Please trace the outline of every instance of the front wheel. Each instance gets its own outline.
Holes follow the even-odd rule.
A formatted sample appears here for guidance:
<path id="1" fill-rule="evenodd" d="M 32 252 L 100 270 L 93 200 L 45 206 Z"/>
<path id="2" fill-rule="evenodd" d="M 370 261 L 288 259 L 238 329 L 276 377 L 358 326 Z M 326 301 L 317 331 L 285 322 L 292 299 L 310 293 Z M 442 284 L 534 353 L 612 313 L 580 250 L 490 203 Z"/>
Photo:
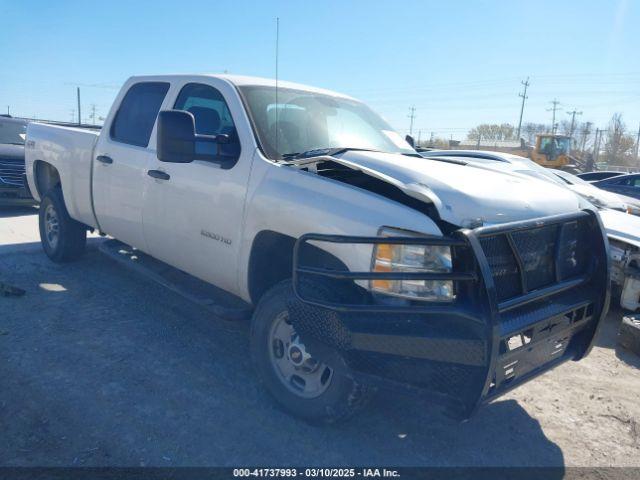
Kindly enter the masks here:
<path id="1" fill-rule="evenodd" d="M 39 208 L 39 226 L 41 242 L 44 250 L 48 257 L 55 262 L 60 263 L 74 260 L 81 256 L 85 249 L 86 243 L 86 226 L 72 219 L 69 215 L 64 202 L 61 188 L 59 186 L 50 190 L 43 198 Z"/>
<path id="2" fill-rule="evenodd" d="M 287 306 L 287 300 L 293 293 L 290 281 L 285 281 L 275 286 L 264 295 L 254 312 L 251 329 L 251 350 L 255 368 L 267 389 L 281 406 L 291 413 L 308 421 L 324 423 L 335 423 L 351 416 L 363 405 L 370 395 L 369 387 L 358 383 L 353 379 L 321 362 L 311 356 L 290 321 Z"/>

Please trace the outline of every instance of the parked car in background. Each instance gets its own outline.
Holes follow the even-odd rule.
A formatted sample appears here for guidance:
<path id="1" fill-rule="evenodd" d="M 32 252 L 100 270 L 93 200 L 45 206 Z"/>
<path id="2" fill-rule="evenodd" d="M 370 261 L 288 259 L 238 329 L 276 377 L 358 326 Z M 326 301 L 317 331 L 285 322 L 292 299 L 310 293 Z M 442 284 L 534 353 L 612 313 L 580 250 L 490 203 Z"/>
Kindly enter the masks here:
<path id="1" fill-rule="evenodd" d="M 565 182 L 573 190 L 582 195 L 597 206 L 613 210 L 624 211 L 633 215 L 640 216 L 640 200 L 638 199 L 600 189 L 588 182 L 571 173 L 557 170 L 550 170 L 550 172 Z"/>
<path id="2" fill-rule="evenodd" d="M 597 171 L 593 172 L 580 173 L 576 175 L 585 181 L 592 182 L 614 177 L 617 176 L 624 175 L 624 172 L 608 171 Z"/>
<path id="3" fill-rule="evenodd" d="M 466 150 L 462 151 L 448 150 L 425 152 L 421 154 L 428 158 L 442 158 L 448 161 L 473 163 L 479 167 L 517 174 L 532 176 L 565 186 L 598 208 L 610 245 L 610 256 L 612 267 L 612 275 L 613 297 L 623 308 L 634 311 L 640 308 L 640 215 L 640 201 L 602 190 L 568 172 L 555 169 L 547 169 L 526 158 L 507 153 Z"/>
<path id="4" fill-rule="evenodd" d="M 25 179 L 25 144 L 27 125 L 27 120 L 13 118 L 6 115 L 0 115 L 0 205 L 32 204 L 34 201 L 28 189 Z"/>
<path id="5" fill-rule="evenodd" d="M 634 198 L 640 199 L 640 174 L 631 174 L 618 176 L 595 182 L 592 184 L 600 188 L 612 192 Z"/>
<path id="6" fill-rule="evenodd" d="M 567 360 L 579 360 L 588 353 L 609 304 L 607 242 L 596 208 L 559 184 L 421 157 L 387 123 L 364 104 L 342 94 L 286 82 L 228 75 L 170 75 L 133 77 L 122 87 L 101 132 L 31 123 L 27 133 L 27 174 L 33 194 L 40 200 L 40 231 L 44 251 L 55 262 L 69 261 L 83 254 L 87 229 L 97 229 L 239 297 L 254 308 L 247 355 L 251 355 L 260 378 L 276 400 L 294 414 L 316 421 L 338 421 L 353 413 L 376 383 L 417 387 L 426 398 L 443 401 L 457 416 L 469 417 L 478 407 Z"/>

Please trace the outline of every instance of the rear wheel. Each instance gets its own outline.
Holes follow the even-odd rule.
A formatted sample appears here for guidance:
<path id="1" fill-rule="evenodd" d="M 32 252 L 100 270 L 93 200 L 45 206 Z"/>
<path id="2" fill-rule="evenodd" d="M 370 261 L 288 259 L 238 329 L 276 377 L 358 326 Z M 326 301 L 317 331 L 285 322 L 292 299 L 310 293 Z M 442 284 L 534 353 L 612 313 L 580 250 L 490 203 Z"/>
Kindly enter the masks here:
<path id="1" fill-rule="evenodd" d="M 40 205 L 39 214 L 39 226 L 41 242 L 45 252 L 50 259 L 59 263 L 75 260 L 83 254 L 86 244 L 86 226 L 72 219 L 69 215 L 64 202 L 61 189 L 58 185 L 45 194 Z"/>
<path id="2" fill-rule="evenodd" d="M 265 294 L 259 303 L 253 315 L 251 331 L 251 351 L 255 367 L 263 383 L 279 404 L 292 414 L 312 422 L 333 423 L 346 419 L 358 411 L 370 396 L 370 389 L 351 378 L 316 359 L 310 354 L 289 319 L 287 300 L 293 294 L 290 280 L 275 286 Z"/>

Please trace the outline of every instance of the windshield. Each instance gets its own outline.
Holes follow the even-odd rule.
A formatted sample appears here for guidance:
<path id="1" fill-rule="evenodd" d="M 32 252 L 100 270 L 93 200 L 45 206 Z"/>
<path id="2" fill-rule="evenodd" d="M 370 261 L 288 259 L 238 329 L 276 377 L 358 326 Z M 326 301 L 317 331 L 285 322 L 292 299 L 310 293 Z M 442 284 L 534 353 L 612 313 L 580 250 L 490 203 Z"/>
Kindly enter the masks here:
<path id="1" fill-rule="evenodd" d="M 9 144 L 24 145 L 26 136 L 26 124 L 21 122 L 7 121 L 0 121 L 0 144 Z"/>
<path id="2" fill-rule="evenodd" d="M 307 91 L 279 88 L 277 104 L 275 87 L 263 86 L 245 86 L 239 87 L 249 111 L 258 140 L 265 154 L 272 159 L 278 159 L 315 150 L 342 148 L 349 148 L 398 153 L 416 153 L 414 149 L 380 117 L 365 105 L 354 100 Z M 276 129 L 276 117 L 278 125 Z"/>
<path id="3" fill-rule="evenodd" d="M 540 141 L 540 150 L 546 154 L 550 154 L 553 156 L 561 154 L 566 154 L 570 153 L 571 147 L 571 138 L 567 137 L 542 137 Z"/>

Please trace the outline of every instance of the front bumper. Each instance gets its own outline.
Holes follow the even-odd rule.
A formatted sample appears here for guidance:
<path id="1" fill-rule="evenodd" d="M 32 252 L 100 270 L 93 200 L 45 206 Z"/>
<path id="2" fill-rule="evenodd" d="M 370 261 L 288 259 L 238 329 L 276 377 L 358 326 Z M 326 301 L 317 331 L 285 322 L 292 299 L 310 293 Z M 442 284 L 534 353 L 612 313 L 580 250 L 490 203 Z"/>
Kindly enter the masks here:
<path id="1" fill-rule="evenodd" d="M 460 230 L 445 238 L 422 237 L 419 244 L 452 246 L 456 266 L 451 274 L 421 274 L 420 279 L 454 280 L 457 293 L 455 302 L 443 305 L 409 302 L 403 305 L 377 303 L 369 293 L 353 287 L 353 280 L 372 279 L 404 279 L 407 273 L 352 272 L 301 265 L 302 251 L 309 242 L 321 242 L 364 244 L 389 243 L 416 243 L 416 238 L 390 237 L 356 237 L 310 234 L 302 236 L 295 245 L 293 281 L 295 297 L 289 304 L 290 317 L 305 344 L 313 354 L 326 361 L 336 357 L 330 353 L 337 351 L 344 364 L 331 366 L 374 381 L 382 381 L 420 389 L 427 396 L 444 402 L 454 415 L 467 419 L 482 404 L 495 398 L 567 360 L 580 360 L 591 348 L 598 328 L 608 309 L 609 297 L 608 245 L 597 213 L 584 212 L 467 230 Z M 557 228 L 559 240 L 565 225 L 583 221 L 588 227 L 588 266 L 583 273 L 560 280 L 561 247 L 555 250 L 556 282 L 542 288 L 527 290 L 521 260 L 510 242 L 515 257 L 519 262 L 524 291 L 508 300 L 498 291 L 493 272 L 482 245 L 483 239 L 498 235 L 508 238 L 540 228 Z"/>

